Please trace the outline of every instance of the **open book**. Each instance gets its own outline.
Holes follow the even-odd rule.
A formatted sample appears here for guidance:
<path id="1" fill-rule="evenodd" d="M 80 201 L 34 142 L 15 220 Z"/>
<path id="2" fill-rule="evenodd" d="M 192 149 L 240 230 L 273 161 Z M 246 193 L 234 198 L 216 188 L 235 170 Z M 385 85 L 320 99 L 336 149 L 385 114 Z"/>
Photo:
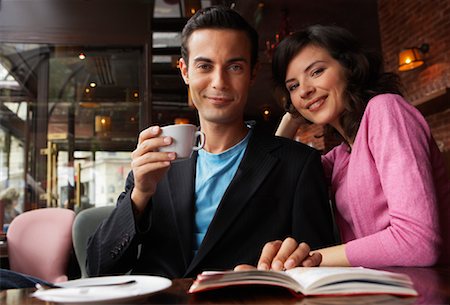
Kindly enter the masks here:
<path id="1" fill-rule="evenodd" d="M 222 272 L 208 271 L 199 274 L 189 290 L 189 293 L 193 293 L 231 286 L 242 285 L 268 285 L 284 287 L 294 292 L 302 294 L 306 296 L 343 295 L 386 294 L 405 296 L 416 296 L 417 292 L 413 287 L 413 283 L 407 275 L 359 267 L 298 267 L 285 271 L 263 271 L 259 270 L 241 271 L 226 271 Z"/>

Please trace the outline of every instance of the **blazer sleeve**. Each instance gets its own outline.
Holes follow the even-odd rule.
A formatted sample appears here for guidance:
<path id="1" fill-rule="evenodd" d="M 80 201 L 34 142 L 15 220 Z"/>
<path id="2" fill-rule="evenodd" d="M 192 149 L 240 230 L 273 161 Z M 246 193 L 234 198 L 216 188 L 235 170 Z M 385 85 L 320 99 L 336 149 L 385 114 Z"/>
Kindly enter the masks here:
<path id="1" fill-rule="evenodd" d="M 292 217 L 293 231 L 296 237 L 297 241 L 302 242 L 303 241 L 308 243 L 312 249 L 316 249 L 336 244 L 332 213 L 328 193 L 321 161 L 320 154 L 312 149 L 309 155 L 302 170 L 299 174 L 295 191 L 295 202 Z"/>
<path id="2" fill-rule="evenodd" d="M 116 207 L 108 218 L 101 224 L 90 238 L 87 247 L 87 256 L 86 269 L 89 276 L 99 276 L 125 273 L 132 269 L 137 259 L 138 252 L 138 248 L 140 241 L 141 230 L 138 229 L 133 211 L 131 197 L 131 192 L 134 186 L 134 179 L 131 171 L 127 178 L 124 192 L 119 196 Z M 145 223 L 144 226 L 149 227 L 150 211 L 148 209 L 142 218 Z M 142 228 L 142 223 L 140 223 L 138 228 Z"/>

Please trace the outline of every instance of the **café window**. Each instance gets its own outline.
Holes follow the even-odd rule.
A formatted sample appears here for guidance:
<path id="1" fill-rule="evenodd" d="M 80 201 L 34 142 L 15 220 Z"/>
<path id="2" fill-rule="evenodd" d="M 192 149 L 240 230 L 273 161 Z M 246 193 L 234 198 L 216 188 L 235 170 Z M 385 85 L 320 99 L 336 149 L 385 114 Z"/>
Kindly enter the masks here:
<path id="1" fill-rule="evenodd" d="M 19 213 L 26 209 L 47 206 L 69 207 L 78 210 L 88 207 L 114 204 L 123 187 L 130 168 L 130 154 L 134 148 L 139 131 L 142 73 L 142 47 L 122 46 L 106 47 L 82 45 L 78 46 L 43 44 L 0 43 L 0 192 L 10 187 L 17 188 L 20 194 L 17 206 Z"/>

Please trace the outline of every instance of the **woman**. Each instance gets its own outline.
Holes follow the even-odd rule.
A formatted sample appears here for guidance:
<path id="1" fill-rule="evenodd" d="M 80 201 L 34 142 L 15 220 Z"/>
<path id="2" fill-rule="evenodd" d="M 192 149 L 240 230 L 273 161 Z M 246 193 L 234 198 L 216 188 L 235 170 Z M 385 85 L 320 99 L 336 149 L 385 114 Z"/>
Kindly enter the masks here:
<path id="1" fill-rule="evenodd" d="M 274 55 L 273 62 L 273 74 L 277 87 L 284 93 L 288 112 L 283 118 L 276 135 L 293 138 L 302 119 L 329 126 L 343 138 L 344 142 L 321 158 L 336 210 L 336 221 L 341 233 L 342 245 L 318 250 L 322 255 L 322 265 L 379 267 L 386 266 L 425 266 L 449 262 L 450 183 L 439 151 L 423 116 L 400 95 L 397 76 L 390 73 L 383 73 L 381 60 L 369 53 L 363 51 L 350 33 L 340 27 L 315 25 L 291 35 L 281 42 Z M 282 241 L 268 243 L 263 250 L 259 267 L 265 269 L 269 266 L 275 269 L 290 268 L 301 263 L 302 257 L 298 251 L 297 244 L 292 238 Z"/>

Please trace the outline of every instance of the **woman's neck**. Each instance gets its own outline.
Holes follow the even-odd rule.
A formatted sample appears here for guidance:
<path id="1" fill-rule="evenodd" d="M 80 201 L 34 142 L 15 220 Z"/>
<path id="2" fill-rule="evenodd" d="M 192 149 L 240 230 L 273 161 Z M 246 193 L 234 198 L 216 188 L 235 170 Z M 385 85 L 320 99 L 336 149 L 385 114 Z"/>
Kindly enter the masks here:
<path id="1" fill-rule="evenodd" d="M 348 145 L 349 145 L 350 149 L 352 148 L 354 142 L 354 138 L 348 136 L 345 132 L 343 128 L 340 123 L 331 124 L 331 123 L 329 124 L 335 129 Z"/>

